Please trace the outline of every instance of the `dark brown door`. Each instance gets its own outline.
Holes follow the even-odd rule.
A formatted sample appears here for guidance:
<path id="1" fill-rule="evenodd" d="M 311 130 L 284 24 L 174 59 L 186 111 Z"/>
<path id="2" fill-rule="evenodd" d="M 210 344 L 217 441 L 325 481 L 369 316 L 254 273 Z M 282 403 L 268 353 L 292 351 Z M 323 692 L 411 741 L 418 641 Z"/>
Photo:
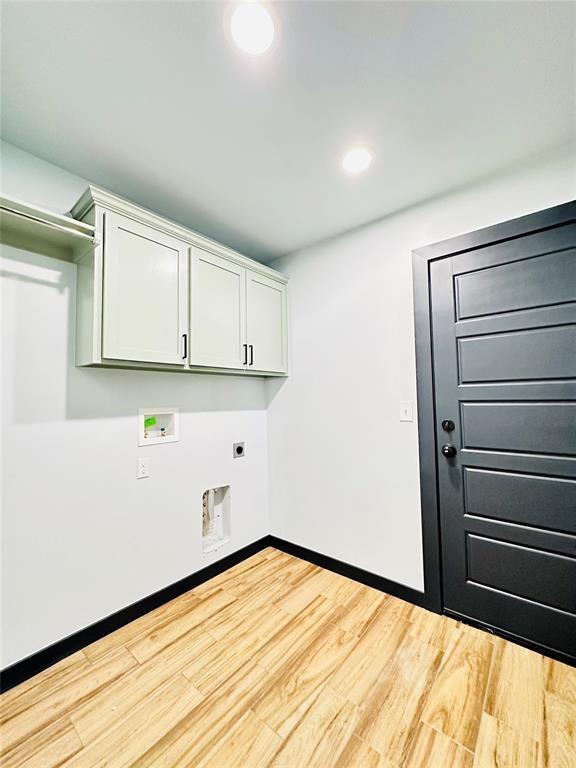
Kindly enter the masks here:
<path id="1" fill-rule="evenodd" d="M 576 224 L 572 222 L 491 244 L 431 262 L 430 277 L 436 429 L 444 604 L 446 610 L 576 658 Z"/>

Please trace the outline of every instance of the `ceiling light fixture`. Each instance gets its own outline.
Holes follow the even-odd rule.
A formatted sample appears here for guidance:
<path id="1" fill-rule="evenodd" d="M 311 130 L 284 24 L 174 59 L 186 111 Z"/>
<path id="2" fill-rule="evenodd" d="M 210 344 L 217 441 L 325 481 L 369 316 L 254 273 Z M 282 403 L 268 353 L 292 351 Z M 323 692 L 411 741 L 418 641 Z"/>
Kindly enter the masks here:
<path id="1" fill-rule="evenodd" d="M 371 165 L 373 157 L 371 150 L 364 146 L 356 146 L 346 151 L 342 158 L 342 166 L 345 171 L 352 175 L 356 175 L 366 170 Z"/>
<path id="2" fill-rule="evenodd" d="M 256 56 L 265 53 L 273 44 L 275 37 L 275 25 L 271 14 L 264 3 L 254 2 L 244 2 L 236 7 L 230 17 L 230 33 L 233 41 L 243 52 Z"/>

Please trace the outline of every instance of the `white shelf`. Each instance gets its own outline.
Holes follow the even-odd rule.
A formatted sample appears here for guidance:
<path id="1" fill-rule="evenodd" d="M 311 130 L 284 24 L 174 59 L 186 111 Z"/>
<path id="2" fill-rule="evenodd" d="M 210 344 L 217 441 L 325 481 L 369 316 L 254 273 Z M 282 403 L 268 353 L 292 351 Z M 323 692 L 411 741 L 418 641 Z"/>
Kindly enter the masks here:
<path id="1" fill-rule="evenodd" d="M 10 245 L 70 261 L 74 260 L 78 255 L 95 244 L 95 227 L 69 217 L 41 208 L 11 197 L 0 195 L 0 240 Z"/>

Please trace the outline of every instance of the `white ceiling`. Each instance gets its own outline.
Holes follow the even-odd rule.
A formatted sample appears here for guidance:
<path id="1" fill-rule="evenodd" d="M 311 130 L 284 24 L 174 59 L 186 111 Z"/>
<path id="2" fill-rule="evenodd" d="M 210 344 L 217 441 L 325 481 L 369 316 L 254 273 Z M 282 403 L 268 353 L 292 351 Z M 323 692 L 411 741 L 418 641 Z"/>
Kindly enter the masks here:
<path id="1" fill-rule="evenodd" d="M 500 170 L 575 138 L 576 4 L 548 2 L 292 2 L 275 4 L 282 25 L 280 42 L 273 54 L 253 59 L 230 47 L 223 30 L 224 4 L 216 2 L 2 2 L 3 134 L 7 141 L 265 261 Z M 342 150 L 358 139 L 374 147 L 375 163 L 363 177 L 347 178 L 338 166 Z"/>

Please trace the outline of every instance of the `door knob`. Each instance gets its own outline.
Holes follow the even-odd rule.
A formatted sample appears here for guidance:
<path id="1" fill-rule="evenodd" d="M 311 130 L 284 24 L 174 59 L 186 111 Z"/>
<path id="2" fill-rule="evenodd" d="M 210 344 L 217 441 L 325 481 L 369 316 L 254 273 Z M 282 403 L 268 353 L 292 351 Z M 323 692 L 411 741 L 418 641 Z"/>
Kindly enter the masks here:
<path id="1" fill-rule="evenodd" d="M 443 430 L 447 432 L 451 432 L 455 429 L 455 425 L 453 421 L 451 420 L 443 420 L 441 424 Z"/>
<path id="2" fill-rule="evenodd" d="M 457 452 L 457 450 L 455 446 L 450 444 L 445 444 L 447 445 L 442 446 L 441 451 L 444 456 L 448 458 L 452 458 L 456 456 Z"/>

